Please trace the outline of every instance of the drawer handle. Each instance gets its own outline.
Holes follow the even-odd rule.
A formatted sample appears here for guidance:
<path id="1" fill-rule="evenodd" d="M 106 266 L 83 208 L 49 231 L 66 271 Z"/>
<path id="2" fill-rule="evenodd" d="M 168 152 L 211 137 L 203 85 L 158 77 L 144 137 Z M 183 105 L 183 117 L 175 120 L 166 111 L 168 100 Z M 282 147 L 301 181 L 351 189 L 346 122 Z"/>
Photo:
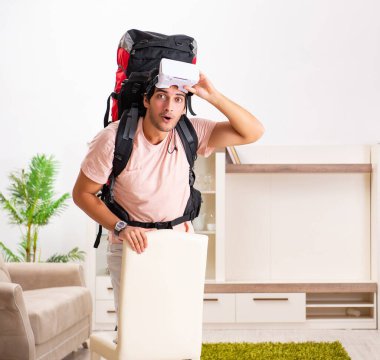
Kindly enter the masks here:
<path id="1" fill-rule="evenodd" d="M 253 298 L 253 301 L 287 301 L 290 299 L 286 298 Z"/>
<path id="2" fill-rule="evenodd" d="M 213 302 L 218 301 L 218 298 L 205 298 L 202 300 L 207 301 L 215 301 Z"/>
<path id="3" fill-rule="evenodd" d="M 107 287 L 107 290 L 113 290 L 113 287 Z"/>
<path id="4" fill-rule="evenodd" d="M 114 310 L 107 310 L 107 313 L 116 313 L 116 311 Z"/>

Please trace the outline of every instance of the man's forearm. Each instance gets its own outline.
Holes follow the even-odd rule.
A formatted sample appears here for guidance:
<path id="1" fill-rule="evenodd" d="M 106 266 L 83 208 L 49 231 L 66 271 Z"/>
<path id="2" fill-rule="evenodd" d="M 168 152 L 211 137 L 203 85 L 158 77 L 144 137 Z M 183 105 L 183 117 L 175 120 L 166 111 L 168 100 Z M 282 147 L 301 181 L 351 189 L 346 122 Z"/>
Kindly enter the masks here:
<path id="1" fill-rule="evenodd" d="M 263 126 L 259 120 L 253 115 L 248 111 L 225 96 L 219 92 L 216 92 L 210 97 L 209 102 L 227 117 L 231 125 L 236 132 L 241 136 L 245 138 L 249 139 L 253 136 L 255 138 L 257 137 L 257 133 L 263 133 L 265 130 Z"/>
<path id="2" fill-rule="evenodd" d="M 120 219 L 110 211 L 104 203 L 95 195 L 89 193 L 85 193 L 78 197 L 74 197 L 74 201 L 76 205 L 82 209 L 86 214 L 99 224 L 108 230 L 113 230 L 115 225 Z"/>

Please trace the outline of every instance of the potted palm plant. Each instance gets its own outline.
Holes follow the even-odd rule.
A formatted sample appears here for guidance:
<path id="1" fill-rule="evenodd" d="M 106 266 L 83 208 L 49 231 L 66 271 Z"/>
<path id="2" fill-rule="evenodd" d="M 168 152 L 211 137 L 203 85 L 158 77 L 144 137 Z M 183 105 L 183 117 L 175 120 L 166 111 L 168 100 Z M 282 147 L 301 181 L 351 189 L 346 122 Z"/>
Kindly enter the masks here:
<path id="1" fill-rule="evenodd" d="M 0 249 L 6 261 L 21 262 L 19 261 L 33 262 L 40 261 L 38 255 L 38 236 L 40 228 L 47 225 L 52 217 L 58 215 L 67 207 L 66 202 L 70 197 L 68 192 L 57 198 L 54 198 L 54 184 L 57 172 L 58 165 L 53 156 L 40 155 L 38 154 L 32 158 L 27 171 L 23 169 L 10 174 L 9 196 L 7 197 L 0 191 L 0 204 L 7 213 L 11 224 L 18 225 L 22 233 L 22 239 L 19 244 L 18 255 L 11 251 L 4 243 L 0 241 Z M 67 254 L 55 254 L 45 261 L 49 262 L 66 262 L 76 260 L 83 260 L 85 253 L 76 247 Z"/>

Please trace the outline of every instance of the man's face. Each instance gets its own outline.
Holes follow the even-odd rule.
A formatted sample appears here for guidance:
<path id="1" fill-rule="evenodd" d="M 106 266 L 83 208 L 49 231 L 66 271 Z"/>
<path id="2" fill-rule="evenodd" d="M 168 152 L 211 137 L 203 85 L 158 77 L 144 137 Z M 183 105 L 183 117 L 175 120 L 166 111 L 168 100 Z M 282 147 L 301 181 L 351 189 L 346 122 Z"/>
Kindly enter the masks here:
<path id="1" fill-rule="evenodd" d="M 162 89 L 155 88 L 154 94 L 149 101 L 144 96 L 144 105 L 147 109 L 146 116 L 155 128 L 163 132 L 169 132 L 175 127 L 182 114 L 185 114 L 185 93 L 179 91 L 176 86 L 171 86 L 170 88 Z"/>

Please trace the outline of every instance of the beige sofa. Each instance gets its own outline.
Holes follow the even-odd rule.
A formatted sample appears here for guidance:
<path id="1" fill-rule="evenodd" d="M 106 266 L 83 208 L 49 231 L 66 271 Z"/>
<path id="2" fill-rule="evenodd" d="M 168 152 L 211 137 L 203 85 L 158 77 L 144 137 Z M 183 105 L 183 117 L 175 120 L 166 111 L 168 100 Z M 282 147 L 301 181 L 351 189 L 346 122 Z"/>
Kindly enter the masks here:
<path id="1" fill-rule="evenodd" d="M 0 253 L 0 360 L 18 360 L 37 359 L 42 360 L 61 359 L 75 350 L 88 339 L 91 331 L 91 324 L 92 304 L 90 292 L 84 285 L 83 270 L 79 264 L 27 263 L 5 263 Z"/>

